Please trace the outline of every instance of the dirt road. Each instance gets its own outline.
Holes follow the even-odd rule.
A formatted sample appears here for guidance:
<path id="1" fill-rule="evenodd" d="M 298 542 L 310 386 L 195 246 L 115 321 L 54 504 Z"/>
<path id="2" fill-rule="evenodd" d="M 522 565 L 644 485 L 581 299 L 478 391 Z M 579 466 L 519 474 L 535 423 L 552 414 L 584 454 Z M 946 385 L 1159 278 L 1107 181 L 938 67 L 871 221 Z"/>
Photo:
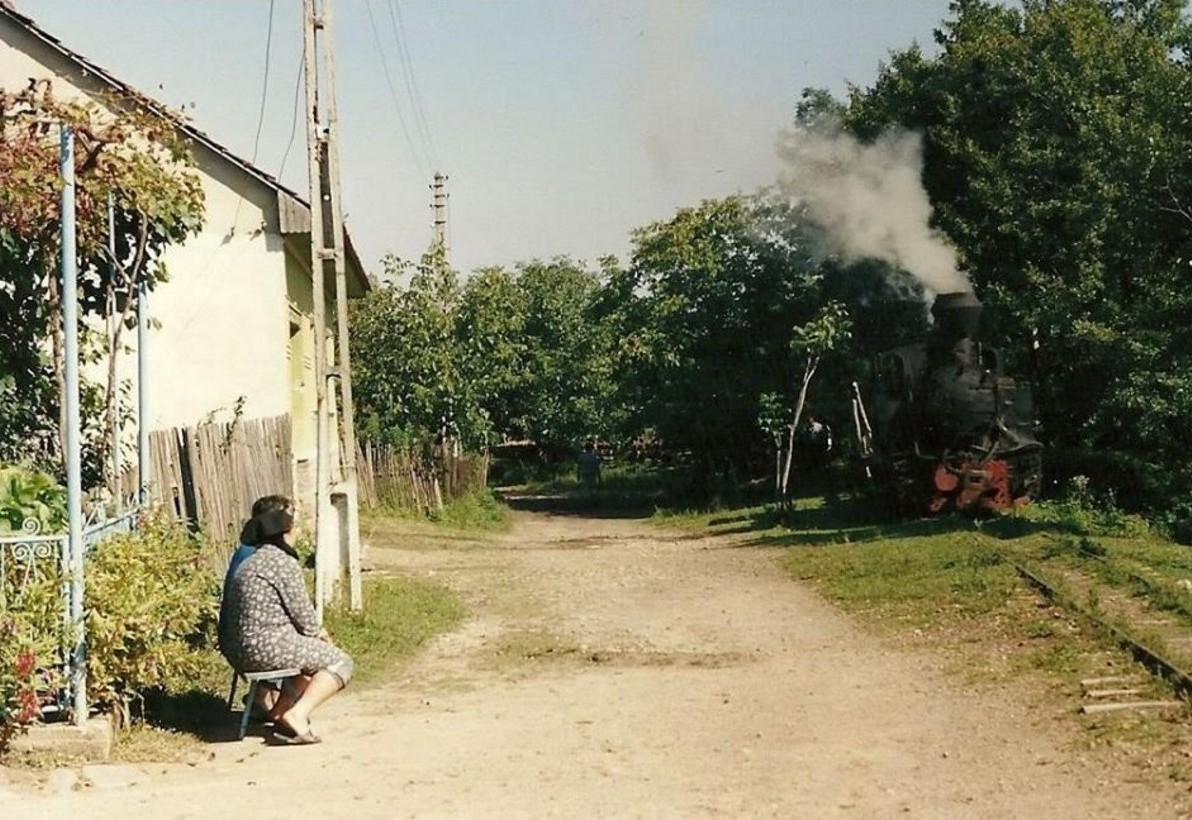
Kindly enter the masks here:
<path id="1" fill-rule="evenodd" d="M 1006 697 L 974 696 L 938 671 L 939 657 L 900 653 L 868 635 L 779 569 L 777 551 L 742 546 L 732 540 L 667 533 L 634 521 L 522 512 L 511 534 L 478 543 L 374 536 L 365 560 L 376 571 L 403 571 L 436 578 L 461 592 L 472 614 L 460 630 L 439 640 L 384 688 L 345 694 L 316 717 L 323 745 L 302 748 L 268 748 L 259 737 L 211 746 L 211 759 L 196 765 L 95 767 L 56 774 L 38 788 L 0 781 L 0 818 L 365 818 L 728 817 L 1108 818 L 1181 816 L 1180 786 L 1120 782 L 1049 729 L 1055 722 Z"/>

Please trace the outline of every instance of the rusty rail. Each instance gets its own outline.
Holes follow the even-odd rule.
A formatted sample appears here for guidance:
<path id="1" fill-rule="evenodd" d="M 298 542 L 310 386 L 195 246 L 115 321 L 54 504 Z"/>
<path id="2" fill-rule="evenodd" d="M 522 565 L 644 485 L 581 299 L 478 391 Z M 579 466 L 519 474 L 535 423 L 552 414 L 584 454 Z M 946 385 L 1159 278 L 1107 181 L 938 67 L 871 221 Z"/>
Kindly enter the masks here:
<path id="1" fill-rule="evenodd" d="M 1037 573 L 1016 562 L 1014 566 L 1017 573 L 1049 599 L 1078 615 L 1109 635 L 1122 647 L 1130 651 L 1135 660 L 1142 664 L 1154 674 L 1168 680 L 1178 693 L 1186 697 L 1192 697 L 1192 676 L 1157 651 L 1146 645 L 1119 627 L 1107 621 L 1062 593 Z"/>

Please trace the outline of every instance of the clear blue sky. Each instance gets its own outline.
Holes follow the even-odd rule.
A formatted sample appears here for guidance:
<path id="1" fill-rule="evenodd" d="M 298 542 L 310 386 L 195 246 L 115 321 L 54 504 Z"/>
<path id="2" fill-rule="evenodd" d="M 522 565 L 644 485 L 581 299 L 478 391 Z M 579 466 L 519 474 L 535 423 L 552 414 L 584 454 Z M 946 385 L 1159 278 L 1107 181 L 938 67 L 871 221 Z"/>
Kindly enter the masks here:
<path id="1" fill-rule="evenodd" d="M 776 177 L 775 135 L 789 122 L 802 88 L 815 85 L 842 94 L 848 82 L 870 85 L 883 58 L 917 41 L 930 51 L 933 30 L 948 14 L 948 0 L 333 0 L 344 197 L 349 228 L 366 264 L 375 271 L 384 252 L 416 259 L 430 242 L 430 177 L 437 168 L 449 175 L 452 264 L 462 270 L 560 254 L 593 261 L 607 252 L 626 258 L 632 228 L 671 216 L 677 208 L 769 183 Z M 263 122 L 256 164 L 278 175 L 290 136 L 302 43 L 301 0 L 273 0 L 273 37 L 267 40 L 271 0 L 15 0 L 16 6 L 61 40 L 125 81 L 173 106 L 186 104 L 196 125 L 245 159 L 252 157 L 265 77 L 266 42 L 271 43 Z M 306 191 L 304 133 L 301 121 L 281 177 L 299 191 Z M 404 48 L 424 120 L 415 117 L 398 45 Z"/>

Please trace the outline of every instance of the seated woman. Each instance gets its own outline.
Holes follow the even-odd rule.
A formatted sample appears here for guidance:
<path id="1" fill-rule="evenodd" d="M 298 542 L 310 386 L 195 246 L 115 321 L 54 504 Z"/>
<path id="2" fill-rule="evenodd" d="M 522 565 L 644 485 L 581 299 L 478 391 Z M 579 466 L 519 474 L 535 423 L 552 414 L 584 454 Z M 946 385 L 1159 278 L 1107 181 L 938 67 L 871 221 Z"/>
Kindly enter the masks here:
<path id="1" fill-rule="evenodd" d="M 238 544 L 230 559 L 223 583 L 218 624 L 218 643 L 221 653 L 226 654 L 224 647 L 229 643 L 229 634 L 232 628 L 229 610 L 229 593 L 232 581 L 242 564 L 258 547 L 254 540 L 258 536 L 259 526 L 254 519 L 267 512 L 274 510 L 284 510 L 293 514 L 293 501 L 287 497 L 280 495 L 267 495 L 256 500 L 251 509 L 251 517 L 242 530 Z M 281 687 L 282 681 L 265 680 L 260 682 L 256 690 L 256 702 L 252 704 L 245 703 L 245 708 L 249 709 L 257 720 L 275 721 L 279 715 L 273 713 Z"/>
<path id="2" fill-rule="evenodd" d="M 308 595 L 295 547 L 294 517 L 286 510 L 272 510 L 253 518 L 246 529 L 257 547 L 233 576 L 227 595 L 228 627 L 223 652 L 234 668 L 242 672 L 297 668 L 304 674 L 285 687 L 274 709 L 276 741 L 292 744 L 312 744 L 321 741 L 310 729 L 310 713 L 348 684 L 354 665 L 348 654 L 331 644 L 326 631 L 320 628 L 317 615 Z"/>

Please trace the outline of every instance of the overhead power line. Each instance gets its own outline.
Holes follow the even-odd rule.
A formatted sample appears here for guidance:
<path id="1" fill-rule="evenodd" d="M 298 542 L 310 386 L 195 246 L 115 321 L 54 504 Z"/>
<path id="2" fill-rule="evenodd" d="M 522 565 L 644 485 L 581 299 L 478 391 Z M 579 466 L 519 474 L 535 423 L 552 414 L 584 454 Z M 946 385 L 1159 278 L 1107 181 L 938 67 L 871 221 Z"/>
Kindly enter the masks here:
<path id="1" fill-rule="evenodd" d="M 395 86 L 393 82 L 377 26 L 372 8 L 371 0 L 366 0 L 365 5 L 373 35 L 394 109 L 404 137 L 414 159 L 419 168 L 420 173 L 424 175 L 428 174 L 431 160 L 424 146 L 420 147 L 411 136 L 405 117 L 402 112 Z"/>
<path id="2" fill-rule="evenodd" d="M 270 74 L 271 50 L 273 35 L 275 0 L 270 0 L 264 58 L 263 76 L 257 126 L 255 133 L 251 161 L 254 165 L 257 161 L 261 135 L 264 121 Z"/>
<path id="3" fill-rule="evenodd" d="M 269 84 L 275 0 L 270 0 L 269 7 L 264 58 L 263 75 L 258 115 L 250 163 L 255 165 L 257 161 L 261 136 L 263 129 Z M 236 208 L 233 215 L 231 228 L 234 233 L 245 197 L 241 196 L 237 200 Z"/>
<path id="4" fill-rule="evenodd" d="M 438 158 L 418 87 L 407 41 L 403 18 L 398 0 L 388 0 L 387 6 L 391 25 L 399 55 L 400 64 L 407 93 L 420 135 L 425 144 L 426 151 L 434 163 L 438 164 Z"/>
<path id="5" fill-rule="evenodd" d="M 300 106 L 300 98 L 303 85 L 303 59 L 301 53 L 298 60 L 294 90 L 291 129 L 286 148 L 284 150 L 277 175 L 278 180 L 284 182 L 284 170 L 295 140 Z"/>

